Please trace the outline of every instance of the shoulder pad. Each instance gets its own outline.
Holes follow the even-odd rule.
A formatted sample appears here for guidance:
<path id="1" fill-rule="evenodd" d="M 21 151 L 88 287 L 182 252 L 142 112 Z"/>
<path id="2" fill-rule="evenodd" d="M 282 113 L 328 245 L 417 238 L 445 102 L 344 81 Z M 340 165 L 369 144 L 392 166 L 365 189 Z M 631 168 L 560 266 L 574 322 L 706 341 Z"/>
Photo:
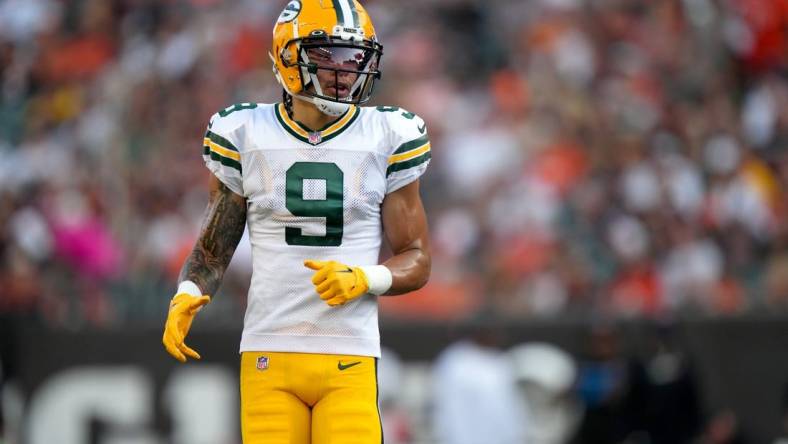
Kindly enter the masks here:
<path id="1" fill-rule="evenodd" d="M 383 114 L 390 131 L 394 134 L 393 141 L 401 143 L 422 138 L 426 139 L 427 135 L 426 124 L 423 119 L 416 114 L 395 106 L 379 106 L 374 109 Z"/>
<path id="2" fill-rule="evenodd" d="M 249 117 L 250 111 L 256 108 L 260 105 L 256 103 L 238 103 L 227 107 L 217 112 L 211 117 L 208 128 L 213 131 L 226 132 L 233 131 L 245 123 Z"/>

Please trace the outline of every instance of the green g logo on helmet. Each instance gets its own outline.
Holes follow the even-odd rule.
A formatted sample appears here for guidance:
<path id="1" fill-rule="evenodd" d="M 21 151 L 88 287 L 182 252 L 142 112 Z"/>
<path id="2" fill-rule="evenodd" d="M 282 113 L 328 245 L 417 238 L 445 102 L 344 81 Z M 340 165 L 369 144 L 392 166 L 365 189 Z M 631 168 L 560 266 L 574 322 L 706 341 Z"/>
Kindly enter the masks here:
<path id="1" fill-rule="evenodd" d="M 300 0 L 291 0 L 284 9 L 278 18 L 276 23 L 283 23 L 290 22 L 297 18 L 301 11 L 302 6 Z"/>

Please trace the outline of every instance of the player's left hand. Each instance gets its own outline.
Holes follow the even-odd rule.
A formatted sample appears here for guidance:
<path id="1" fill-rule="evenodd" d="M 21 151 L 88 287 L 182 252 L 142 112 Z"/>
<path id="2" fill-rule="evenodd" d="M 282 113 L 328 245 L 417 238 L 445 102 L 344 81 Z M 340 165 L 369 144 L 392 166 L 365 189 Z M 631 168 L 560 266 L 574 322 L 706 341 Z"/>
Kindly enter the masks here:
<path id="1" fill-rule="evenodd" d="M 318 294 L 328 305 L 333 306 L 342 305 L 367 293 L 369 286 L 367 276 L 361 268 L 357 267 L 351 267 L 336 261 L 324 261 L 308 260 L 304 262 L 305 266 L 315 271 L 312 280 Z"/>
<path id="2" fill-rule="evenodd" d="M 211 298 L 206 295 L 199 297 L 184 293 L 180 293 L 173 297 L 166 322 L 162 341 L 168 353 L 181 362 L 186 362 L 186 356 L 190 357 L 194 359 L 200 359 L 200 355 L 194 350 L 187 346 L 184 341 L 190 329 L 193 320 L 196 314 L 202 307 L 210 302 Z"/>

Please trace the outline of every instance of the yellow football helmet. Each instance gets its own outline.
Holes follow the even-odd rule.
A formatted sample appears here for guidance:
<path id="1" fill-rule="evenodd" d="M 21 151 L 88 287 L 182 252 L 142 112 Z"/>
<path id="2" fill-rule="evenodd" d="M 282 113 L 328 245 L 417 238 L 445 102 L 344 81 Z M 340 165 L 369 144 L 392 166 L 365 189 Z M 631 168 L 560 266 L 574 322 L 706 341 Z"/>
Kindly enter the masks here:
<path id="1" fill-rule="evenodd" d="M 312 102 L 323 112 L 330 115 L 339 115 L 345 112 L 351 104 L 361 104 L 369 99 L 375 80 L 380 77 L 379 62 L 382 52 L 382 45 L 378 44 L 370 17 L 357 0 L 291 0 L 280 15 L 274 27 L 271 57 L 275 76 L 288 95 Z"/>

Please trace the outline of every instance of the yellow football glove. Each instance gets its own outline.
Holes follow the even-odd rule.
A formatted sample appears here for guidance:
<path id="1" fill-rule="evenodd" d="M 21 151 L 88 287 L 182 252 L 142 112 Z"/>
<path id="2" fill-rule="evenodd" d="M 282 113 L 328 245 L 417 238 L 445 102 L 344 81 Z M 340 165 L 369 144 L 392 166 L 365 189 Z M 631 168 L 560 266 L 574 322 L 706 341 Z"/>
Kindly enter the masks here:
<path id="1" fill-rule="evenodd" d="M 173 297 L 166 322 L 162 341 L 168 353 L 181 362 L 186 362 L 186 356 L 196 359 L 200 359 L 200 355 L 184 343 L 184 339 L 188 333 L 195 315 L 202 307 L 210 302 L 210 296 L 203 296 L 199 297 L 184 293 L 180 293 Z"/>
<path id="2" fill-rule="evenodd" d="M 324 261 L 306 260 L 303 265 L 316 271 L 311 279 L 321 299 L 331 306 L 335 306 L 344 304 L 349 301 L 364 295 L 369 289 L 369 284 L 366 275 L 362 269 L 358 267 L 351 267 L 336 261 Z"/>

